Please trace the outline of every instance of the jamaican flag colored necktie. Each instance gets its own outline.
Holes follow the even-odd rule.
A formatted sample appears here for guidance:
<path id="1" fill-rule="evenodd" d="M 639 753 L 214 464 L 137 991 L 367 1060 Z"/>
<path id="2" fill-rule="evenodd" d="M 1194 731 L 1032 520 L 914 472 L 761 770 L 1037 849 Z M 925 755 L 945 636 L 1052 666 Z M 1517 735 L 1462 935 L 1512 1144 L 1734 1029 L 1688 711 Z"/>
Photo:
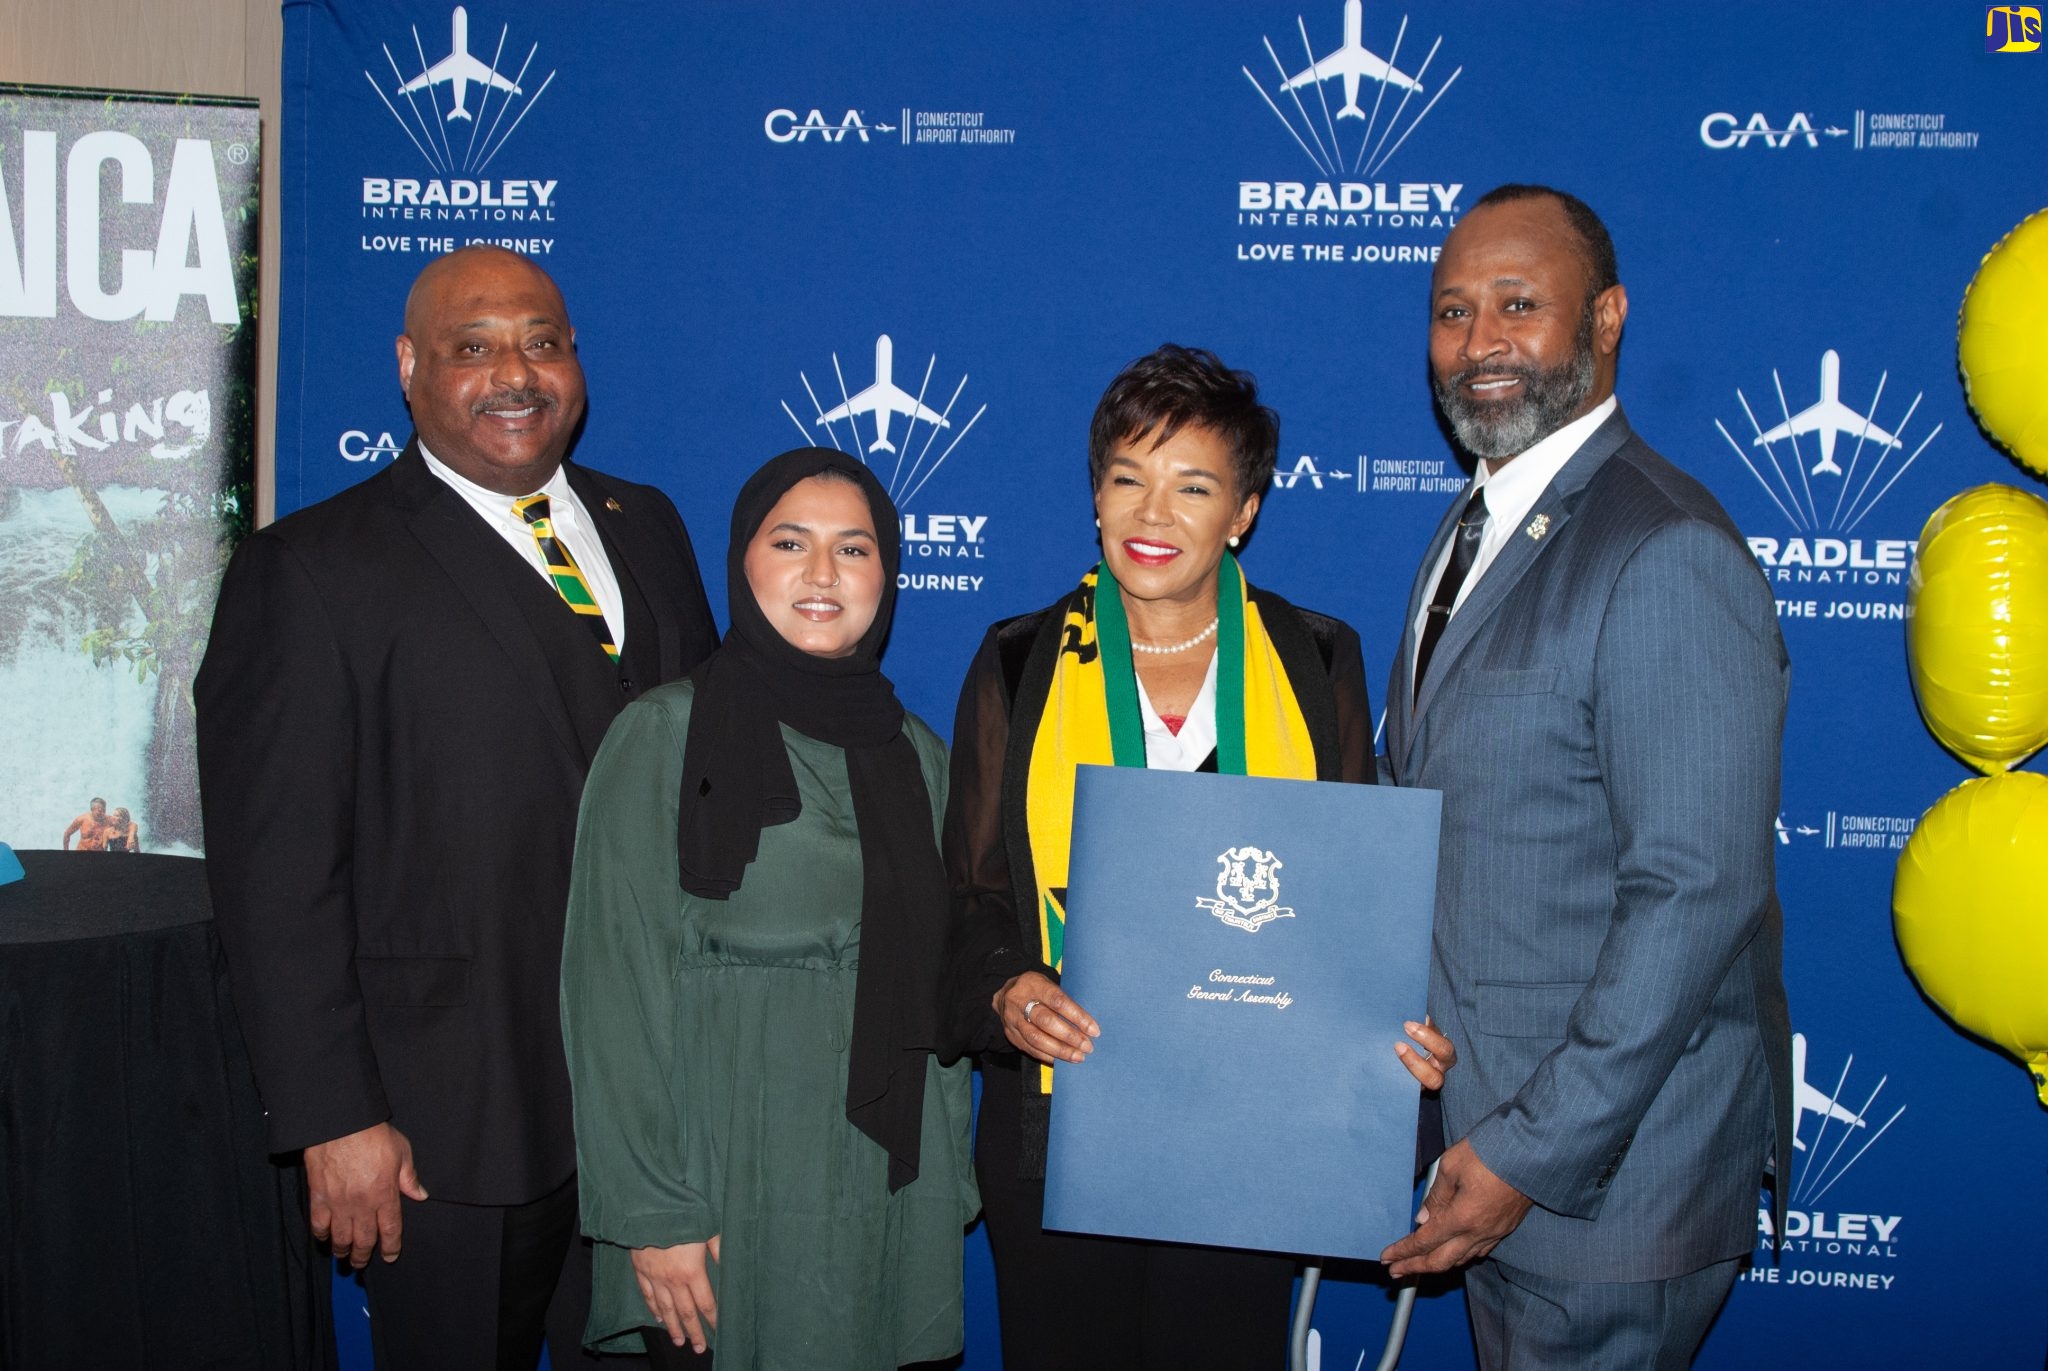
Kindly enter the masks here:
<path id="1" fill-rule="evenodd" d="M 564 602 L 587 623 L 604 652 L 615 662 L 619 653 L 603 614 L 582 571 L 566 546 L 555 535 L 550 517 L 550 500 L 546 495 L 538 494 L 514 500 L 512 508 L 527 524 L 544 561 L 550 578 Z"/>

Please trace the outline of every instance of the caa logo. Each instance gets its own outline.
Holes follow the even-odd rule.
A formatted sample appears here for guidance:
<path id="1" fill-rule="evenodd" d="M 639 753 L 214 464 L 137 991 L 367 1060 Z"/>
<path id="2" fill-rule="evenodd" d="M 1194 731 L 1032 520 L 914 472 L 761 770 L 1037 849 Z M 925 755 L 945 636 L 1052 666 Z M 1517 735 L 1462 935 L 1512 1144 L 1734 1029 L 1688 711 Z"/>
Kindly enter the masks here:
<path id="1" fill-rule="evenodd" d="M 1985 51 L 1990 52 L 2033 52 L 2040 50 L 2042 22 L 2040 10 L 2030 6 L 1995 6 L 1987 9 Z"/>
<path id="2" fill-rule="evenodd" d="M 863 121 L 860 111 L 849 109 L 836 124 L 828 121 L 819 109 L 813 108 L 800 119 L 793 109 L 779 108 L 770 111 L 764 120 L 764 132 L 769 140 L 778 144 L 803 143 L 815 135 L 828 144 L 839 144 L 850 134 L 856 135 L 861 143 L 869 143 L 871 133 L 894 133 L 898 126 L 879 123 L 870 126 Z"/>
<path id="3" fill-rule="evenodd" d="M 374 464 L 380 459 L 396 458 L 403 449 L 403 444 L 396 442 L 390 432 L 379 433 L 373 441 L 369 433 L 362 430 L 351 430 L 343 433 L 338 441 L 338 452 L 343 459 L 352 463 L 370 462 Z"/>
<path id="4" fill-rule="evenodd" d="M 1791 846 L 1795 834 L 1802 839 L 1823 835 L 1824 830 L 1804 823 L 1788 826 L 1782 810 L 1774 821 L 1774 834 L 1778 845 Z"/>
<path id="5" fill-rule="evenodd" d="M 1353 472 L 1331 468 L 1320 468 L 1313 454 L 1301 454 L 1290 467 L 1284 464 L 1277 465 L 1271 483 L 1276 489 L 1290 490 L 1305 479 L 1317 490 L 1322 490 L 1326 479 L 1334 483 L 1351 484 Z"/>
<path id="6" fill-rule="evenodd" d="M 1847 135 L 1848 130 L 1830 125 L 1817 131 L 1809 116 L 1802 112 L 1793 114 L 1782 127 L 1775 127 L 1763 113 L 1753 113 L 1745 124 L 1736 115 L 1726 112 L 1714 112 L 1703 118 L 1699 131 L 1702 144 L 1718 150 L 1747 148 L 1753 140 L 1760 140 L 1769 148 L 1782 149 L 1792 145 L 1795 140 L 1802 141 L 1807 148 L 1818 148 L 1822 134 L 1832 138 Z"/>

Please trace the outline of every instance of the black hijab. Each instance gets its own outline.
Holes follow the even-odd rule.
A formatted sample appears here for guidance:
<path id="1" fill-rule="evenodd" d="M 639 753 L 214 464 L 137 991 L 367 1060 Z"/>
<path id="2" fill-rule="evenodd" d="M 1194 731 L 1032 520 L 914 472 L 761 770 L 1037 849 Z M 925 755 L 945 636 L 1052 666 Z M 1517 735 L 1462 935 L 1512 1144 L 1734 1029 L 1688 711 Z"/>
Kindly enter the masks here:
<path id="1" fill-rule="evenodd" d="M 899 701 L 878 663 L 893 613 L 900 551 L 898 515 L 884 488 L 860 460 L 831 449 L 805 448 L 783 453 L 754 474 L 736 497 L 727 556 L 728 631 L 719 649 L 693 672 L 696 690 L 685 746 L 678 837 L 681 886 L 701 898 L 727 899 L 758 854 L 761 828 L 794 821 L 802 806 L 778 724 L 845 750 L 862 857 L 861 950 L 848 1074 L 847 1117 L 888 1152 L 891 1192 L 917 1177 L 926 1059 L 937 1042 L 939 980 L 947 930 L 948 888 L 933 832 L 931 800 Z M 766 618 L 752 592 L 744 566 L 747 547 L 776 504 L 796 483 L 829 470 L 847 476 L 862 490 L 873 519 L 884 584 L 875 620 L 847 658 L 816 657 L 790 644 Z"/>

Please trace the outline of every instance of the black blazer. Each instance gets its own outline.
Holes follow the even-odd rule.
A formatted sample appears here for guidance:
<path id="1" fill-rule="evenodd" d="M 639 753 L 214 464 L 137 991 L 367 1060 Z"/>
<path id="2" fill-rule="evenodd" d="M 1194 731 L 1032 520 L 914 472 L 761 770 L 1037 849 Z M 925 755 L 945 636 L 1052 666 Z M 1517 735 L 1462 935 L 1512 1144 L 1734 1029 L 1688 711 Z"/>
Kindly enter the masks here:
<path id="1" fill-rule="evenodd" d="M 266 1108 L 271 1149 L 284 1153 L 389 1120 L 411 1140 L 421 1182 L 441 1200 L 521 1204 L 560 1186 L 575 1170 L 569 1088 L 559 1030 L 559 959 L 577 808 L 588 765 L 613 716 L 642 690 L 683 675 L 715 646 L 716 633 L 684 524 L 663 493 L 570 464 L 564 469 L 603 540 L 628 612 L 623 659 L 614 665 L 547 583 L 423 463 L 415 440 L 386 471 L 247 538 L 225 572 L 209 648 L 195 683 L 200 774 L 211 887 L 238 1008 Z"/>
<path id="2" fill-rule="evenodd" d="M 989 1001 L 1002 982 L 1029 969 L 1059 978 L 1040 958 L 1026 803 L 1031 749 L 1053 677 L 1070 596 L 1043 610 L 992 625 L 970 667 L 961 693 L 953 736 L 944 845 L 957 927 L 947 998 L 952 1011 L 943 1058 L 975 1053 L 1016 1060 Z M 1319 780 L 1372 784 L 1376 781 L 1372 720 L 1358 634 L 1341 620 L 1298 608 L 1274 593 L 1251 590 L 1311 733 Z M 1016 1145 L 1021 1176 L 1043 1176 L 1047 1105 L 1036 1070 L 1021 1071 L 1021 1138 L 999 1147 L 1003 1155 Z M 991 1073 L 985 1092 L 1014 1088 Z"/>

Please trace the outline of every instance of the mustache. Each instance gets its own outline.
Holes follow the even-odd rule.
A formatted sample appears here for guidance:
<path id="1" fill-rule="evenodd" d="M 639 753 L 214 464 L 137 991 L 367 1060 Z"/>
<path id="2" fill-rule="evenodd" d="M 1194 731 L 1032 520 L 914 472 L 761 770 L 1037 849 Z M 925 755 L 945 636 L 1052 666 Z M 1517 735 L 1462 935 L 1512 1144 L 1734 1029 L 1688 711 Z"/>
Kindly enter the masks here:
<path id="1" fill-rule="evenodd" d="M 481 399 L 472 406 L 472 415 L 480 415 L 487 410 L 535 407 L 553 410 L 560 402 L 550 393 L 530 387 L 521 389 L 498 392 Z"/>
<path id="2" fill-rule="evenodd" d="M 1518 378 L 1528 382 L 1541 375 L 1537 368 L 1525 366 L 1519 367 L 1493 365 L 1470 368 L 1454 374 L 1444 380 L 1445 386 L 1454 388 L 1485 380 Z"/>

